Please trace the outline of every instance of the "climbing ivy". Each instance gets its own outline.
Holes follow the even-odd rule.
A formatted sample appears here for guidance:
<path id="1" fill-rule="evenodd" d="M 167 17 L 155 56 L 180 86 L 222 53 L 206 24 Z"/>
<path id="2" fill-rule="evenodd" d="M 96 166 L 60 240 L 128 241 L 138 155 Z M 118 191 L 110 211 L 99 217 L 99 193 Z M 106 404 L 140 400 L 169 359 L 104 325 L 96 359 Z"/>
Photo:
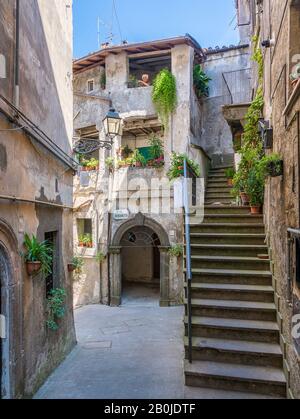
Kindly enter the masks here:
<path id="1" fill-rule="evenodd" d="M 65 313 L 65 309 L 66 291 L 63 289 L 52 289 L 47 299 L 47 310 L 48 314 L 47 325 L 50 330 L 55 331 L 59 330 L 58 320 L 64 317 Z"/>
<path id="2" fill-rule="evenodd" d="M 167 69 L 163 69 L 156 77 L 154 80 L 153 87 L 152 99 L 157 112 L 163 124 L 166 129 L 168 126 L 169 118 L 171 114 L 175 111 L 177 104 L 177 97 L 176 80 L 173 74 Z"/>

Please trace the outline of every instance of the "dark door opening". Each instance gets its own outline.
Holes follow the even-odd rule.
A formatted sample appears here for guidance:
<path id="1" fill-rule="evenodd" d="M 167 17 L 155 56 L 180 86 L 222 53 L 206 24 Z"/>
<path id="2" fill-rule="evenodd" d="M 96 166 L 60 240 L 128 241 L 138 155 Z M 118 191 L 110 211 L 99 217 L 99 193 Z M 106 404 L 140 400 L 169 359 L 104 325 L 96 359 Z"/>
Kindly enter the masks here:
<path id="1" fill-rule="evenodd" d="M 122 252 L 122 289 L 123 301 L 142 300 L 146 301 L 152 299 L 159 302 L 160 290 L 160 253 L 159 249 L 160 243 L 158 236 L 150 229 L 146 227 L 136 227 L 126 232 L 121 242 Z"/>

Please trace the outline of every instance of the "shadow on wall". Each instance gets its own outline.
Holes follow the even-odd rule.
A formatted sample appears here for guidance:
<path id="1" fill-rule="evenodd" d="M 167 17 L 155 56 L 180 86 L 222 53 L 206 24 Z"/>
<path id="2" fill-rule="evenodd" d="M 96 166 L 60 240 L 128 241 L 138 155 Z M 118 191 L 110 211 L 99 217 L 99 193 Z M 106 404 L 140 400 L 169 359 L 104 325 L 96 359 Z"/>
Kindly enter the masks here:
<path id="1" fill-rule="evenodd" d="M 67 18 L 68 9 L 62 16 L 63 7 L 68 7 L 64 4 L 60 11 L 56 1 L 46 2 L 40 2 L 36 0 L 26 0 L 26 2 L 20 2 L 20 26 L 21 30 L 20 49 L 20 109 L 67 153 L 71 155 L 72 149 L 71 137 L 72 130 L 73 109 L 63 105 L 64 98 L 68 104 L 68 93 L 72 94 L 72 59 L 69 64 L 70 73 L 64 71 L 68 65 L 66 57 L 73 57 L 70 53 L 71 44 L 61 42 L 60 35 L 66 32 L 62 29 L 55 31 L 54 25 L 61 25 L 60 21 Z M 45 28 L 46 24 L 50 24 L 48 37 Z M 43 21 L 42 15 L 46 16 Z M 69 19 L 72 18 L 71 11 Z"/>

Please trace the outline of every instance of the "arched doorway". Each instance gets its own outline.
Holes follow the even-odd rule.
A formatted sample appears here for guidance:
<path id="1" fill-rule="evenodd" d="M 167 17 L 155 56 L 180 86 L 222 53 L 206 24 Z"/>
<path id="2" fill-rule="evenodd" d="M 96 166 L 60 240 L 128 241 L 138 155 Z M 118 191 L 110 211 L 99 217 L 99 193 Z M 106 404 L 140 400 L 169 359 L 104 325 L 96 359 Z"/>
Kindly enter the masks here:
<path id="1" fill-rule="evenodd" d="M 122 295 L 130 298 L 143 298 L 150 297 L 159 299 L 160 281 L 160 253 L 159 249 L 161 245 L 158 235 L 148 227 L 142 226 L 137 226 L 128 230 L 123 236 L 121 241 L 122 275 Z"/>
<path id="2" fill-rule="evenodd" d="M 169 306 L 169 256 L 168 252 L 170 245 L 168 235 L 161 225 L 155 221 L 139 213 L 136 217 L 121 225 L 115 234 L 110 249 L 110 275 L 111 305 L 118 306 L 122 303 L 122 292 L 123 280 L 139 281 L 153 285 L 156 283 L 159 288 L 160 301 L 160 305 L 164 307 Z"/>
<path id="3" fill-rule="evenodd" d="M 0 391 L 1 399 L 11 399 L 11 387 L 10 383 L 11 379 L 10 374 L 10 318 L 9 295 L 9 286 L 11 274 L 11 265 L 6 251 L 0 242 L 0 296 L 1 294 L 0 303 L 1 326 L 0 331 L 0 363 L 1 385 Z"/>

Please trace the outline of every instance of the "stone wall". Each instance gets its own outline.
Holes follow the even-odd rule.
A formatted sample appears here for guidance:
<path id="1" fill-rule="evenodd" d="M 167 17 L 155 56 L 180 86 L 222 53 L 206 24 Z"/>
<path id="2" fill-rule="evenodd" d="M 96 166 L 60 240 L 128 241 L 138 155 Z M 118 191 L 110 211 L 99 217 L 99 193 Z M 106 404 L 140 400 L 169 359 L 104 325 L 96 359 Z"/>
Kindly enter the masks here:
<path id="1" fill-rule="evenodd" d="M 290 295 L 288 279 L 287 229 L 300 227 L 299 208 L 299 187 L 300 183 L 299 172 L 299 146 L 300 142 L 299 123 L 300 99 L 300 84 L 293 92 L 290 84 L 289 77 L 293 64 L 293 56 L 296 52 L 300 53 L 300 18 L 299 1 L 297 6 L 293 7 L 289 1 L 273 0 L 265 0 L 262 5 L 263 13 L 256 29 L 261 35 L 261 40 L 273 38 L 274 46 L 263 50 L 264 54 L 265 70 L 264 80 L 265 102 L 264 118 L 272 123 L 274 135 L 273 148 L 272 152 L 280 153 L 284 161 L 284 176 L 267 181 L 264 212 L 267 231 L 273 261 L 274 279 L 277 296 L 276 302 L 280 312 L 280 325 L 283 336 L 282 346 L 288 363 L 286 370 L 289 380 L 289 385 L 294 397 L 300 398 L 300 349 L 291 335 L 292 327 L 292 317 L 298 313 L 299 307 L 300 291 L 295 282 Z M 291 262 L 293 280 L 295 275 L 295 261 L 292 255 Z M 298 40 L 298 50 L 294 44 L 295 40 Z"/>
<path id="2" fill-rule="evenodd" d="M 0 99 L 0 194 L 17 197 L 15 201 L 0 200 L 0 243 L 7 249 L 12 266 L 11 291 L 17 293 L 10 300 L 10 309 L 14 323 L 9 327 L 19 331 L 18 336 L 10 341 L 10 392 L 6 394 L 13 398 L 32 395 L 44 380 L 67 354 L 75 344 L 75 337 L 72 307 L 72 279 L 66 268 L 73 255 L 72 236 L 72 211 L 54 207 L 50 204 L 72 206 L 73 185 L 73 173 L 71 169 L 56 158 L 51 151 L 19 130 L 11 131 L 17 127 L 9 122 L 3 111 L 10 112 Z M 50 3 L 44 0 L 30 0 L 25 2 L 20 2 L 20 110 L 54 142 L 62 150 L 70 156 L 72 146 L 73 104 L 72 95 L 72 2 L 55 0 Z M 45 280 L 42 275 L 31 277 L 27 275 L 25 265 L 19 253 L 23 250 L 24 233 L 35 234 L 39 240 L 45 240 L 45 232 L 57 232 L 58 244 L 57 274 L 55 278 L 55 286 L 65 288 L 67 292 L 66 314 L 60 325 L 59 331 L 53 333 L 46 327 L 47 313 Z M 0 94 L 11 102 L 17 103 L 17 93 L 14 87 L 14 65 L 15 41 L 14 2 L 5 0 L 0 3 L 0 26 L 4 29 L 0 38 L 0 54 L 5 55 L 6 67 L 6 78 L 0 78 Z M 46 205 L 35 204 L 34 200 L 43 201 Z M 18 198 L 28 200 L 28 203 L 20 202 Z"/>
<path id="3" fill-rule="evenodd" d="M 200 144 L 210 156 L 213 160 L 213 165 L 224 165 L 231 161 L 233 153 L 232 135 L 230 129 L 223 116 L 222 111 L 222 106 L 234 103 L 242 103 L 249 102 L 251 98 L 250 73 L 250 49 L 246 46 L 242 47 L 235 47 L 222 50 L 208 51 L 208 56 L 203 68 L 211 80 L 209 85 L 210 91 L 209 97 L 203 101 L 203 119 L 202 134 Z"/>

